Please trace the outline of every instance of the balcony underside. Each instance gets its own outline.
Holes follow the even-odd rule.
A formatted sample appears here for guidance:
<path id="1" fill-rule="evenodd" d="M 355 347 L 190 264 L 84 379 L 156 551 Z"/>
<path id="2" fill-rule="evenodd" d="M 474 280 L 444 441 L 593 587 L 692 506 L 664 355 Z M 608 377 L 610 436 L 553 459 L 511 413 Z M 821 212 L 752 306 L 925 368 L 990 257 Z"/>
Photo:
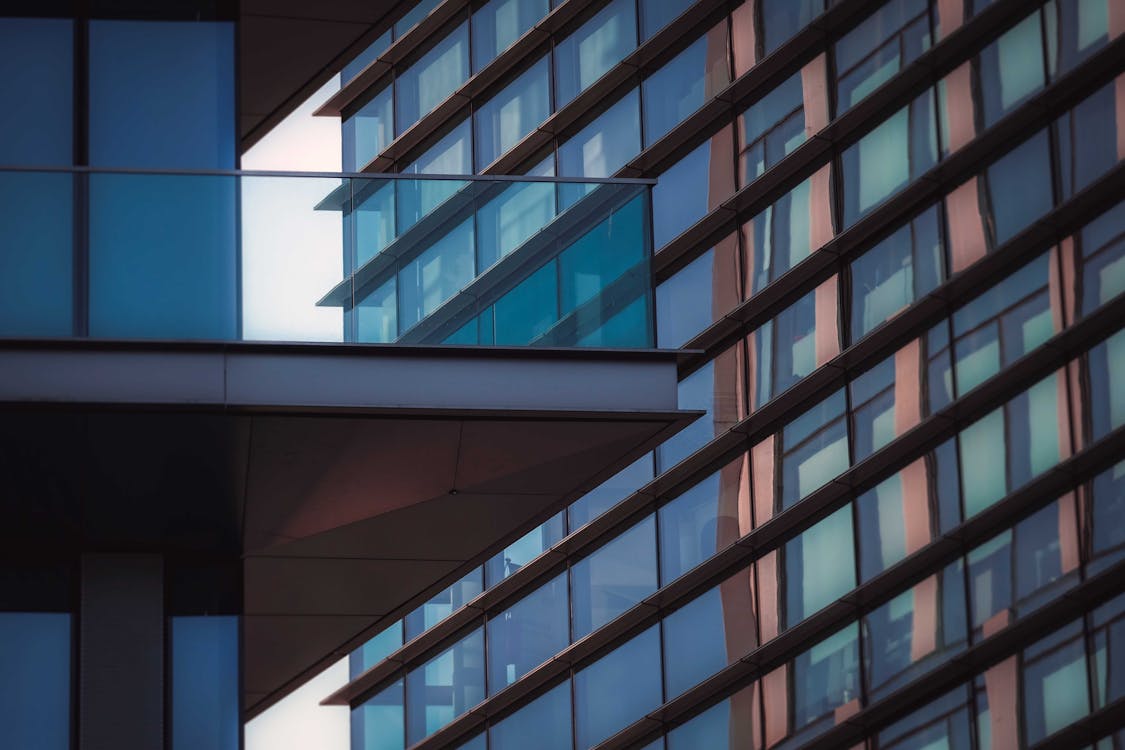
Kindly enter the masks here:
<path id="1" fill-rule="evenodd" d="M 0 348 L 0 466 L 10 490 L 0 501 L 0 536 L 10 553 L 65 557 L 85 551 L 160 551 L 181 559 L 228 562 L 234 578 L 242 571 L 244 706 L 253 715 L 360 642 L 379 621 L 417 603 L 698 416 L 675 410 L 675 358 L 669 353 L 639 352 L 316 346 L 116 344 L 83 341 L 23 345 L 9 341 Z"/>

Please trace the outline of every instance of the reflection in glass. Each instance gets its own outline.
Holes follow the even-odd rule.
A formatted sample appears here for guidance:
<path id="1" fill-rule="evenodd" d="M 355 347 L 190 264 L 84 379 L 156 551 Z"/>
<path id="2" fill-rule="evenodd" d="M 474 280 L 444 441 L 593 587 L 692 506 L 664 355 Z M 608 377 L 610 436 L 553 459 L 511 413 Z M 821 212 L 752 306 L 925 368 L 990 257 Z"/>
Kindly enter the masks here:
<path id="1" fill-rule="evenodd" d="M 489 618 L 486 629 L 489 641 L 488 658 L 488 682 L 490 695 L 500 691 L 569 645 L 567 582 L 565 572 L 543 585 L 507 609 Z"/>
<path id="2" fill-rule="evenodd" d="M 649 516 L 590 555 L 574 563 L 571 568 L 572 609 L 573 625 L 572 639 L 576 641 L 613 619 L 642 600 L 657 589 L 655 521 L 653 516 Z"/>
<path id="3" fill-rule="evenodd" d="M 396 135 L 400 135 L 457 89 L 469 77 L 468 21 L 443 37 L 430 49 L 399 73 L 395 82 L 395 109 Z"/>
<path id="4" fill-rule="evenodd" d="M 656 290 L 657 345 L 662 348 L 678 348 L 736 306 L 741 299 L 738 247 L 736 237 L 732 235 L 719 242 L 658 286 Z"/>
<path id="5" fill-rule="evenodd" d="M 791 627 L 827 606 L 856 586 L 851 507 L 844 506 L 785 544 L 783 556 L 784 560 L 786 601 L 785 616 L 786 627 Z"/>
<path id="6" fill-rule="evenodd" d="M 71 641 L 71 614 L 40 612 L 0 612 L 0 736 L 0 745 L 12 748 L 33 748 L 37 750 L 66 750 L 71 747 Z"/>
<path id="7" fill-rule="evenodd" d="M 845 393 L 841 389 L 786 425 L 782 432 L 782 509 L 788 508 L 847 469 L 850 465 L 845 414 Z"/>
<path id="8" fill-rule="evenodd" d="M 403 624 L 402 620 L 396 620 L 392 625 L 386 628 L 349 654 L 349 679 L 353 680 L 361 674 L 380 662 L 403 645 Z"/>
<path id="9" fill-rule="evenodd" d="M 489 731 L 489 750 L 522 750 L 529 747 L 541 748 L 545 750 L 570 750 L 572 746 L 571 695 L 570 682 L 566 681 L 550 690 L 492 726 Z"/>
<path id="10" fill-rule="evenodd" d="M 405 640 L 410 641 L 459 609 L 483 591 L 482 569 L 478 567 L 467 574 L 461 579 L 432 597 L 425 603 L 409 613 L 404 617 L 405 633 Z"/>
<path id="11" fill-rule="evenodd" d="M 412 745 L 430 735 L 485 699 L 484 640 L 483 628 L 478 628 L 420 666 L 408 672 L 406 677 L 407 713 L 407 745 Z"/>
<path id="12" fill-rule="evenodd" d="M 645 145 L 651 145 L 698 109 L 730 80 L 726 57 L 726 36 L 725 23 L 705 34 L 658 70 L 645 78 L 642 84 L 644 115 Z"/>
<path id="13" fill-rule="evenodd" d="M 739 185 L 744 186 L 760 176 L 806 140 L 802 73 L 796 73 L 749 107 L 738 119 L 740 156 L 739 161 Z"/>
<path id="14" fill-rule="evenodd" d="M 834 47 L 837 76 L 837 102 L 838 114 L 842 114 L 928 49 L 931 43 L 928 13 L 929 3 L 925 0 L 890 0 L 838 41 Z"/>
<path id="15" fill-rule="evenodd" d="M 474 116 L 476 144 L 476 159 L 478 171 L 486 167 L 515 145 L 550 115 L 549 82 L 549 58 L 544 56 L 494 96 L 476 109 Z"/>
<path id="16" fill-rule="evenodd" d="M 567 37 L 555 45 L 555 83 L 556 109 L 563 107 L 625 57 L 637 45 L 636 15 L 633 3 L 628 0 L 612 0 L 612 2 Z"/>
<path id="17" fill-rule="evenodd" d="M 548 0 L 492 0 L 473 12 L 471 19 L 473 68 L 474 72 L 479 71 L 524 34 L 549 12 Z"/>
<path id="18" fill-rule="evenodd" d="M 853 623 L 822 641 L 795 658 L 792 665 L 793 701 L 792 715 L 794 730 L 808 737 L 834 724 L 834 713 L 836 709 L 860 698 L 859 635 L 859 624 Z"/>
<path id="19" fill-rule="evenodd" d="M 400 679 L 351 710 L 351 750 L 403 750 L 405 742 L 404 682 Z"/>
<path id="20" fill-rule="evenodd" d="M 577 672 L 574 677 L 575 731 L 576 746 L 583 748 L 592 747 L 660 705 L 662 700 L 660 665 L 660 647 L 659 626 L 653 626 L 615 649 L 591 665 Z"/>

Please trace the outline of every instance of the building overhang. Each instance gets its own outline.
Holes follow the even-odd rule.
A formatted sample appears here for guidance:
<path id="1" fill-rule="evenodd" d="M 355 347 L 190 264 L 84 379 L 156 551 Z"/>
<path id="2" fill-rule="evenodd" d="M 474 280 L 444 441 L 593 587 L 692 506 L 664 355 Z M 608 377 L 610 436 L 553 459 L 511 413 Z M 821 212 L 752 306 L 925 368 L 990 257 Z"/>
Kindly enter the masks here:
<path id="1" fill-rule="evenodd" d="M 181 556 L 228 556 L 242 567 L 244 708 L 252 716 L 358 645 L 383 622 L 416 605 L 670 436 L 700 414 L 676 410 L 676 352 L 324 345 L 71 342 L 4 342 L 0 347 L 0 446 L 12 490 L 0 509 L 17 523 L 7 526 L 6 541 L 39 551 L 160 550 Z M 25 520 L 15 513 L 34 496 L 41 510 Z"/>

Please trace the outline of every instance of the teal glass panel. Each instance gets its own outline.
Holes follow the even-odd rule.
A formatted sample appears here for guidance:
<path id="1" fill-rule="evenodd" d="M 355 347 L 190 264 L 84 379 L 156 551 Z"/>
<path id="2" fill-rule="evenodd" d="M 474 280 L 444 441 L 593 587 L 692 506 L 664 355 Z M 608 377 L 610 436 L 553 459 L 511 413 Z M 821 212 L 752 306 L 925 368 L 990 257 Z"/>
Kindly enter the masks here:
<path id="1" fill-rule="evenodd" d="M 722 484 L 722 473 L 717 472 L 705 478 L 685 492 L 659 509 L 661 581 L 672 581 L 712 556 L 718 549 L 740 537 L 737 510 L 729 499 L 732 492 Z M 742 461 L 741 457 L 722 471 L 737 470 Z M 724 503 L 724 495 L 728 502 Z"/>
<path id="2" fill-rule="evenodd" d="M 782 462 L 782 508 L 788 508 L 847 469 L 850 465 L 845 414 L 845 391 L 840 390 L 786 425 L 782 432 L 783 453 Z"/>
<path id="3" fill-rule="evenodd" d="M 548 0 L 491 0 L 474 12 L 471 18 L 473 71 L 479 71 L 522 36 L 549 12 Z"/>
<path id="4" fill-rule="evenodd" d="M 390 279 L 356 304 L 356 341 L 367 343 L 391 343 L 397 338 L 398 332 L 397 320 L 398 316 L 397 297 L 397 289 L 395 279 Z"/>
<path id="5" fill-rule="evenodd" d="M 435 625 L 476 597 L 483 591 L 483 569 L 478 567 L 468 573 L 461 579 L 432 597 L 425 603 L 406 615 L 404 622 L 405 638 L 408 642 Z"/>
<path id="6" fill-rule="evenodd" d="M 0 745 L 6 748 L 34 750 L 67 750 L 71 747 L 72 639 L 70 614 L 38 612 L 0 612 Z"/>
<path id="7" fill-rule="evenodd" d="M 490 695 L 498 692 L 566 648 L 569 643 L 569 605 L 566 574 L 562 573 L 538 588 L 508 608 L 489 618 L 487 625 L 488 648 L 488 685 Z"/>
<path id="8" fill-rule="evenodd" d="M 841 158 L 844 186 L 844 225 L 849 226 L 917 178 L 937 162 L 937 137 L 933 91 L 928 90 L 910 104 L 893 115 L 845 151 Z"/>
<path id="9" fill-rule="evenodd" d="M 958 436 L 958 443 L 962 469 L 962 495 L 964 502 L 966 518 L 970 518 L 1000 500 L 1007 491 L 1006 473 L 998 463 L 995 457 L 1006 455 L 1003 409 L 997 409 L 961 431 Z"/>
<path id="10" fill-rule="evenodd" d="M 856 586 L 851 507 L 846 505 L 784 545 L 786 604 L 786 627 L 791 627 L 827 606 Z"/>
<path id="11" fill-rule="evenodd" d="M 485 661 L 483 628 L 478 628 L 420 666 L 408 672 L 406 678 L 407 712 L 406 739 L 409 746 L 429 736 L 484 700 L 485 696 Z"/>
<path id="12" fill-rule="evenodd" d="M 471 150 L 471 122 L 467 119 L 458 124 L 415 161 L 402 170 L 406 174 L 439 175 L 468 175 L 472 173 Z M 396 199 L 397 231 L 400 235 L 468 183 L 458 180 L 399 180 L 395 182 L 397 190 Z"/>
<path id="13" fill-rule="evenodd" d="M 477 212 L 477 240 L 478 268 L 483 271 L 515 250 L 554 219 L 556 210 L 556 185 L 548 182 L 516 182 L 505 187 L 500 195 L 490 201 Z"/>
<path id="14" fill-rule="evenodd" d="M 570 682 L 566 681 L 550 690 L 491 727 L 489 731 L 489 750 L 522 750 L 529 747 L 545 750 L 572 750 L 571 695 Z"/>
<path id="15" fill-rule="evenodd" d="M 4 103 L 0 110 L 0 165 L 66 166 L 71 164 L 73 150 L 74 62 L 73 58 L 74 38 L 73 22 L 68 19 L 0 18 L 0 100 Z M 55 215 L 69 214 L 55 205 Z M 59 195 L 53 190 L 44 194 Z"/>
<path id="16" fill-rule="evenodd" d="M 842 113 L 895 75 L 904 67 L 929 48 L 931 43 L 928 12 L 929 4 L 926 0 L 890 0 L 838 41 L 834 47 L 837 81 L 837 102 L 838 114 Z"/>
<path id="17" fill-rule="evenodd" d="M 551 114 L 549 57 L 545 55 L 494 96 L 476 109 L 474 113 L 477 169 L 481 171 L 518 143 Z"/>
<path id="18" fill-rule="evenodd" d="M 216 750 L 237 750 L 240 745 L 241 722 L 239 708 L 240 661 L 239 654 L 240 635 L 238 616 L 178 616 L 170 618 L 171 660 L 171 747 L 175 750 L 193 750 L 206 747 Z"/>
<path id="19" fill-rule="evenodd" d="M 391 181 L 366 181 L 353 179 L 349 181 L 356 207 L 352 215 L 355 229 L 355 267 L 362 266 L 384 249 L 395 238 L 395 206 L 396 192 L 395 183 Z M 420 185 L 419 189 L 432 189 L 432 184 Z"/>
<path id="20" fill-rule="evenodd" d="M 570 313 L 591 300 L 611 283 L 647 259 L 649 252 L 646 246 L 645 225 L 645 202 L 643 196 L 637 196 L 618 209 L 562 252 L 558 257 L 560 284 L 560 307 L 563 314 Z"/>
<path id="21" fill-rule="evenodd" d="M 559 318 L 558 269 L 553 261 L 540 268 L 497 302 L 494 307 L 495 323 L 495 344 L 500 345 L 521 345 L 530 343 L 546 333 Z"/>
<path id="22" fill-rule="evenodd" d="M 655 292 L 656 303 L 657 345 L 663 348 L 678 348 L 734 308 L 741 299 L 740 276 L 740 262 L 737 239 L 732 235 L 718 243 L 659 285 Z"/>
<path id="23" fill-rule="evenodd" d="M 405 742 L 404 681 L 400 679 L 360 705 L 352 709 L 350 729 L 351 733 L 351 750 L 403 750 Z"/>
<path id="24" fill-rule="evenodd" d="M 1025 741 L 1031 746 L 1087 715 L 1090 711 L 1090 697 L 1088 685 L 1086 651 L 1080 622 L 1075 622 L 1028 647 L 1023 651 L 1022 688 Z"/>
<path id="25" fill-rule="evenodd" d="M 654 476 L 653 456 L 650 452 L 571 504 L 568 509 L 568 527 L 570 534 L 587 524 L 649 482 Z"/>
<path id="26" fill-rule="evenodd" d="M 236 177 L 203 175 L 91 174 L 89 220 L 89 330 L 92 337 L 231 340 L 238 332 Z"/>
<path id="27" fill-rule="evenodd" d="M 1103 304 L 1125 291 L 1125 202 L 1122 202 L 1085 226 L 1079 233 L 1082 259 L 1081 309 L 1082 315 L 1088 315 Z"/>
<path id="28" fill-rule="evenodd" d="M 641 151 L 639 97 L 638 90 L 633 89 L 575 135 L 561 144 L 558 149 L 558 174 L 564 177 L 610 177 Z M 560 194 L 560 208 L 569 207 L 591 189 L 591 185 L 561 184 L 559 188 Z"/>
<path id="29" fill-rule="evenodd" d="M 360 171 L 369 164 L 394 139 L 393 126 L 393 86 L 387 86 L 342 123 L 343 167 L 345 171 Z"/>
<path id="30" fill-rule="evenodd" d="M 399 326 L 401 331 L 407 331 L 412 326 L 435 311 L 438 307 L 471 282 L 475 274 L 475 251 L 473 237 L 473 221 L 467 220 L 445 234 L 415 259 L 409 262 L 398 274 Z"/>
<path id="31" fill-rule="evenodd" d="M 489 559 L 485 566 L 486 587 L 490 588 L 518 571 L 524 565 L 536 558 L 564 537 L 564 514 L 560 512 L 520 538 Z"/>
<path id="32" fill-rule="evenodd" d="M 637 44 L 636 14 L 633 3 L 629 0 L 614 0 L 568 36 L 556 44 L 554 52 L 555 76 L 555 109 L 561 108 L 622 60 Z"/>
<path id="33" fill-rule="evenodd" d="M 571 566 L 572 619 L 572 640 L 578 640 L 616 617 L 656 590 L 657 586 L 656 546 L 654 517 L 650 516 L 589 555 Z"/>
<path id="34" fill-rule="evenodd" d="M 74 269 L 73 264 L 73 210 L 74 178 L 71 174 L 22 172 L 0 172 L 0 336 L 25 337 L 55 337 L 71 335 L 73 330 Z"/>
<path id="35" fill-rule="evenodd" d="M 469 75 L 469 35 L 467 20 L 439 41 L 398 75 L 395 82 L 395 134 L 400 135 L 444 100 L 466 81 Z"/>
<path id="36" fill-rule="evenodd" d="M 96 166 L 160 168 L 233 169 L 236 158 L 234 27 L 233 22 L 105 20 L 92 20 L 89 25 L 89 161 Z"/>
<path id="37" fill-rule="evenodd" d="M 396 620 L 392 625 L 386 628 L 355 650 L 349 656 L 349 679 L 353 680 L 361 674 L 377 664 L 403 645 L 403 624 L 401 620 Z"/>
<path id="38" fill-rule="evenodd" d="M 1043 43 L 1040 14 L 1032 13 L 990 45 L 980 52 L 979 61 L 983 126 L 990 127 L 1045 85 L 1046 74 L 1043 59 Z"/>
<path id="39" fill-rule="evenodd" d="M 658 626 L 653 626 L 574 675 L 575 727 L 576 746 L 582 748 L 592 747 L 659 706 L 662 701 L 660 665 L 660 642 Z"/>
<path id="40" fill-rule="evenodd" d="M 409 31 L 434 10 L 443 0 L 420 0 L 402 16 L 399 20 L 395 22 L 393 29 L 395 38 L 399 38 Z"/>

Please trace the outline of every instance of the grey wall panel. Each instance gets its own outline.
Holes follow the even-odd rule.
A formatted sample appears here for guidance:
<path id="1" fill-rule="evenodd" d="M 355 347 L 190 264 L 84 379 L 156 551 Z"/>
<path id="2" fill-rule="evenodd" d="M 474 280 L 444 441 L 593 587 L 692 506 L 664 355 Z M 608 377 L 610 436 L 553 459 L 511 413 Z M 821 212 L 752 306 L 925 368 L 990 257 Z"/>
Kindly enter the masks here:
<path id="1" fill-rule="evenodd" d="M 80 750 L 159 750 L 163 747 L 164 665 L 163 565 L 159 555 L 87 555 L 82 560 L 80 632 L 79 715 Z"/>

